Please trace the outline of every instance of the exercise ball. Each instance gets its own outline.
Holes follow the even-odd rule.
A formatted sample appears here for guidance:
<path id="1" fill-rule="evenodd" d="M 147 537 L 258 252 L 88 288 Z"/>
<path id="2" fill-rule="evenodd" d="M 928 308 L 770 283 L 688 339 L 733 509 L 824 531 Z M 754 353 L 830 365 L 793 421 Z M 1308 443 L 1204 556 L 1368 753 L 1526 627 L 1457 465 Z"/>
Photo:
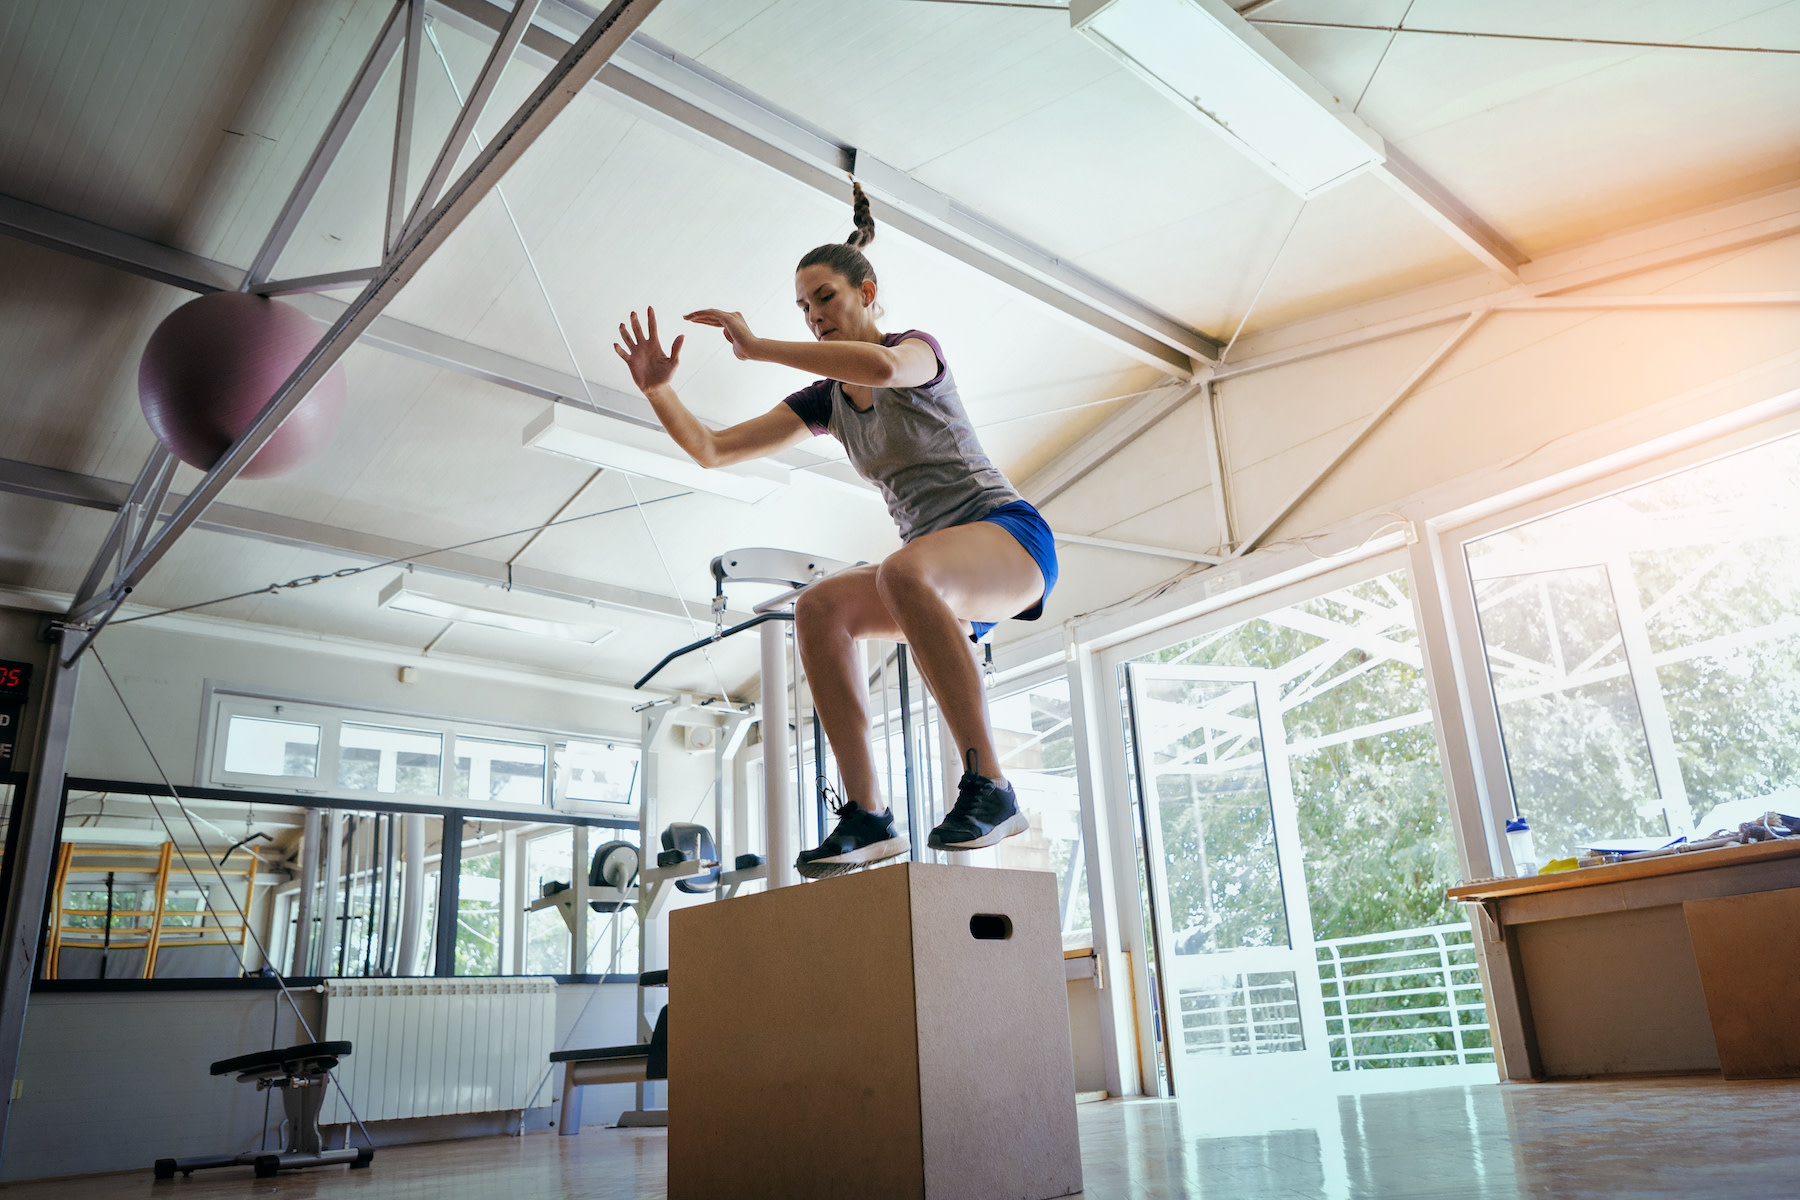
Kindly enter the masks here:
<path id="1" fill-rule="evenodd" d="M 139 394 L 144 415 L 157 440 L 181 461 L 206 471 L 215 465 L 322 336 L 321 327 L 292 305 L 260 296 L 234 292 L 218 292 L 198 297 L 175 310 L 153 331 L 139 365 Z M 251 478 L 273 476 L 295 468 L 322 448 L 336 431 L 344 406 L 345 376 L 340 362 L 306 396 L 239 474 Z"/>

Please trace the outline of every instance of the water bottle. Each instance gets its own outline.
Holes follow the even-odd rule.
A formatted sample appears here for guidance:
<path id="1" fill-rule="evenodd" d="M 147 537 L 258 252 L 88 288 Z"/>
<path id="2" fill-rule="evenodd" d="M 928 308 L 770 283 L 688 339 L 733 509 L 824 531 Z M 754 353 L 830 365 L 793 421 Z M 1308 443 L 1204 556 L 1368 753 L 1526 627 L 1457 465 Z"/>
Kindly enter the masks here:
<path id="1" fill-rule="evenodd" d="M 1534 876 L 1537 872 L 1538 866 L 1531 830 L 1526 819 L 1522 815 L 1506 822 L 1506 835 L 1516 875 L 1520 877 Z"/>

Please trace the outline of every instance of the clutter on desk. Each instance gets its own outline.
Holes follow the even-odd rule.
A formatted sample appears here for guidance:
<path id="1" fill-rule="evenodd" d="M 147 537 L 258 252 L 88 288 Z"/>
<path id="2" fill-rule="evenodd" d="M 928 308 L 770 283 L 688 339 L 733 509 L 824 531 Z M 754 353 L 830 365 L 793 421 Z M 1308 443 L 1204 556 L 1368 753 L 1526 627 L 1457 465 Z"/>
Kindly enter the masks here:
<path id="1" fill-rule="evenodd" d="M 1577 860 L 1577 868 L 1607 865 L 1623 861 L 1690 853 L 1763 841 L 1800 837 L 1800 817 L 1769 811 L 1754 820 L 1740 822 L 1736 829 L 1717 829 L 1703 838 L 1693 839 L 1683 836 L 1668 838 L 1627 838 L 1598 841 L 1587 847 Z M 1567 860 L 1546 865 L 1538 874 L 1552 874 L 1552 869 L 1567 870 L 1556 864 Z"/>

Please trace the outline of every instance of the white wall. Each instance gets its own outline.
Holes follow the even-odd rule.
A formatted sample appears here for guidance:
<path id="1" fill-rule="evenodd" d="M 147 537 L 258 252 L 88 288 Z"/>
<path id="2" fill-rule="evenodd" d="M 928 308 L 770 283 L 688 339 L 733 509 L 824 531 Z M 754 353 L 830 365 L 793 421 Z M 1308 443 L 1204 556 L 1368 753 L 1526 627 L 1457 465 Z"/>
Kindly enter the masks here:
<path id="1" fill-rule="evenodd" d="M 266 1097 L 252 1086 L 209 1074 L 211 1062 L 269 1048 L 273 1020 L 278 1020 L 279 1045 L 307 1041 L 286 1002 L 273 989 L 64 993 L 36 993 L 28 1009 L 19 1070 L 19 1099 L 13 1103 L 0 1180 L 8 1181 L 125 1170 L 149 1171 L 156 1158 L 236 1153 L 259 1145 Z M 556 1004 L 558 1049 L 635 1042 L 631 1012 L 635 986 L 615 985 L 559 985 Z M 377 1145 L 499 1132 L 505 1119 L 497 1114 L 373 1123 L 370 1130 Z M 589 1088 L 584 1116 L 588 1124 L 609 1124 L 634 1101 L 631 1085 Z M 545 1062 L 547 1078 L 525 1120 L 526 1128 L 546 1128 L 559 1116 L 561 1079 Z M 322 1030 L 319 996 L 301 991 L 294 998 L 315 1032 Z M 277 1097 L 270 1109 L 269 1139 L 275 1143 L 283 1109 Z"/>

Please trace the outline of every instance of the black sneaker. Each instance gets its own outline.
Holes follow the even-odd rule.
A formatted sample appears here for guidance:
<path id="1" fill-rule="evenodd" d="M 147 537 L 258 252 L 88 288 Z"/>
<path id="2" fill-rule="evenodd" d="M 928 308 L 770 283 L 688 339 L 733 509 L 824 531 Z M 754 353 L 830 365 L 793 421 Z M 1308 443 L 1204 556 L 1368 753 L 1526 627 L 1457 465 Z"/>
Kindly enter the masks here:
<path id="1" fill-rule="evenodd" d="M 880 813 L 870 813 L 850 800 L 833 804 L 832 811 L 839 821 L 816 849 L 803 851 L 797 856 L 795 867 L 800 876 L 811 879 L 822 879 L 905 854 L 910 850 L 910 841 L 898 834 L 890 808 Z"/>
<path id="2" fill-rule="evenodd" d="M 928 847 L 938 850 L 973 850 L 994 845 L 1008 837 L 1028 830 L 1028 820 L 1018 809 L 1015 792 L 1010 784 L 998 785 L 975 771 L 975 751 L 969 750 L 966 770 L 960 781 L 957 801 L 945 818 L 929 835 Z"/>

